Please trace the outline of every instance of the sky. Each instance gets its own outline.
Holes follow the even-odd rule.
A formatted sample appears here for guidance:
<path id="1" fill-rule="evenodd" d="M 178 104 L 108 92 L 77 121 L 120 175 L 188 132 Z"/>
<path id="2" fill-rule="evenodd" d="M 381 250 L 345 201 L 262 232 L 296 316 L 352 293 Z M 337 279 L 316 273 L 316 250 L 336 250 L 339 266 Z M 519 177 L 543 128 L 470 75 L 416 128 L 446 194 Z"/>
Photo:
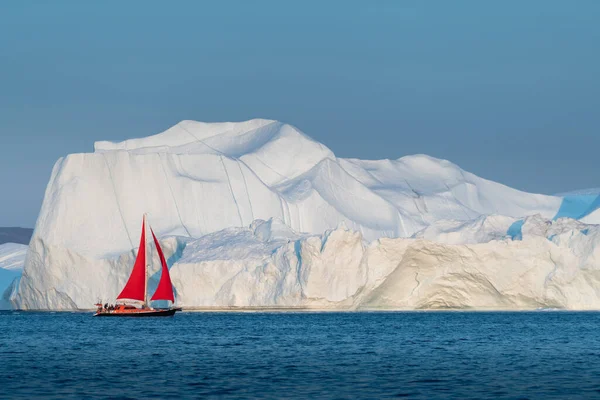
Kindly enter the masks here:
<path id="1" fill-rule="evenodd" d="M 366 1 L 96 1 L 1 1 L 0 7 L 0 226 L 34 227 L 53 164 L 67 153 L 92 152 L 95 140 L 116 141 L 158 133 L 184 119 L 212 122 L 268 118 L 289 123 L 331 148 L 337 156 L 370 159 L 395 159 L 405 155 L 422 153 L 450 160 L 469 172 L 526 191 L 549 194 L 600 186 L 600 171 L 597 160 L 600 136 L 600 1 Z"/>

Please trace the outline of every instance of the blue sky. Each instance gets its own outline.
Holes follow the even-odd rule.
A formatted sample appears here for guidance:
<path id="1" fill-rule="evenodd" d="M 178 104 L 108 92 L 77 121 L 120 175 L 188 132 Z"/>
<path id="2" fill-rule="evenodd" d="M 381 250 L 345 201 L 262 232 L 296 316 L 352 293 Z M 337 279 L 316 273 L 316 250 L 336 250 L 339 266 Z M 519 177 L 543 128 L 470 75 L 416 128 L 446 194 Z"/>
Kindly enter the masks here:
<path id="1" fill-rule="evenodd" d="M 95 140 L 120 140 L 158 133 L 181 120 L 236 121 L 259 117 L 287 121 L 331 148 L 338 156 L 377 159 L 421 153 L 451 160 L 470 172 L 529 192 L 550 193 L 600 186 L 597 158 L 600 137 L 600 1 L 575 1 L 536 1 L 303 1 L 291 2 L 271 1 L 179 1 L 175 2 L 129 1 L 80 2 L 16 1 L 0 3 L 0 185 L 0 226 L 34 226 L 53 163 L 61 156 L 75 152 L 91 152 Z"/>

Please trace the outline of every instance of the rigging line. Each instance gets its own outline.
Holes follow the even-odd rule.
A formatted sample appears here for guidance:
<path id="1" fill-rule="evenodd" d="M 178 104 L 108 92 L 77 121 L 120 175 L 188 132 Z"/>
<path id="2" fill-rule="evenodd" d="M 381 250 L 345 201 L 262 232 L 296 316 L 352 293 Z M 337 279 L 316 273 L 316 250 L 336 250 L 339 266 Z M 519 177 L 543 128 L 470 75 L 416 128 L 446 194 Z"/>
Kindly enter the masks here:
<path id="1" fill-rule="evenodd" d="M 121 208 L 118 198 L 114 180 L 113 177 L 112 171 L 109 164 L 107 159 L 105 153 L 101 153 L 109 172 L 109 177 L 111 181 L 111 184 L 115 198 L 116 203 L 123 225 L 131 246 L 131 251 L 135 254 L 135 247 L 131 239 Z"/>
<path id="2" fill-rule="evenodd" d="M 184 228 L 188 235 L 188 237 L 192 237 L 192 236 L 182 220 L 181 214 L 171 185 L 162 160 L 161 153 L 158 153 L 159 159 L 160 159 L 160 163 L 168 187 L 174 202 L 175 208 L 178 214 L 179 219 L 182 226 Z"/>

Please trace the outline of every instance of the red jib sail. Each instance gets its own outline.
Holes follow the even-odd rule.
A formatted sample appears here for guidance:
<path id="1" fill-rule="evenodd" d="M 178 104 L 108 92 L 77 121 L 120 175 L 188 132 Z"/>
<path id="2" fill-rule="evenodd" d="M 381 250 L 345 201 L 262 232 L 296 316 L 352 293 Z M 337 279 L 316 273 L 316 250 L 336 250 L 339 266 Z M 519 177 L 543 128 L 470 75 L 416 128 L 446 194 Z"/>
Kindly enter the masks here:
<path id="1" fill-rule="evenodd" d="M 145 270 L 146 266 L 146 249 L 145 226 L 145 219 L 142 225 L 142 231 L 138 253 L 132 272 L 127 283 L 117 298 L 118 299 L 126 299 L 144 301 L 145 297 L 146 274 Z"/>
<path id="2" fill-rule="evenodd" d="M 152 235 L 161 263 L 162 269 L 161 273 L 161 277 L 157 288 L 151 300 L 169 300 L 174 302 L 174 297 L 172 285 L 168 267 L 161 247 L 152 229 L 151 230 Z"/>

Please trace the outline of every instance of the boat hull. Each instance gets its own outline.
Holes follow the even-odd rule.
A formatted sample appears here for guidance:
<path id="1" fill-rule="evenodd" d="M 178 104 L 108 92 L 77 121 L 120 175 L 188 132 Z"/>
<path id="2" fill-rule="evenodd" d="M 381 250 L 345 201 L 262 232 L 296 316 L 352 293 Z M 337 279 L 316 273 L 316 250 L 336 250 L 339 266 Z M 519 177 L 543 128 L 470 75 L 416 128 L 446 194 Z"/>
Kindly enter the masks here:
<path id="1" fill-rule="evenodd" d="M 145 310 L 140 309 L 138 310 L 114 311 L 102 312 L 98 312 L 93 316 L 98 317 L 156 317 L 162 317 L 173 316 L 176 311 L 180 311 L 181 309 L 174 308 L 172 309 L 167 309 Z"/>

